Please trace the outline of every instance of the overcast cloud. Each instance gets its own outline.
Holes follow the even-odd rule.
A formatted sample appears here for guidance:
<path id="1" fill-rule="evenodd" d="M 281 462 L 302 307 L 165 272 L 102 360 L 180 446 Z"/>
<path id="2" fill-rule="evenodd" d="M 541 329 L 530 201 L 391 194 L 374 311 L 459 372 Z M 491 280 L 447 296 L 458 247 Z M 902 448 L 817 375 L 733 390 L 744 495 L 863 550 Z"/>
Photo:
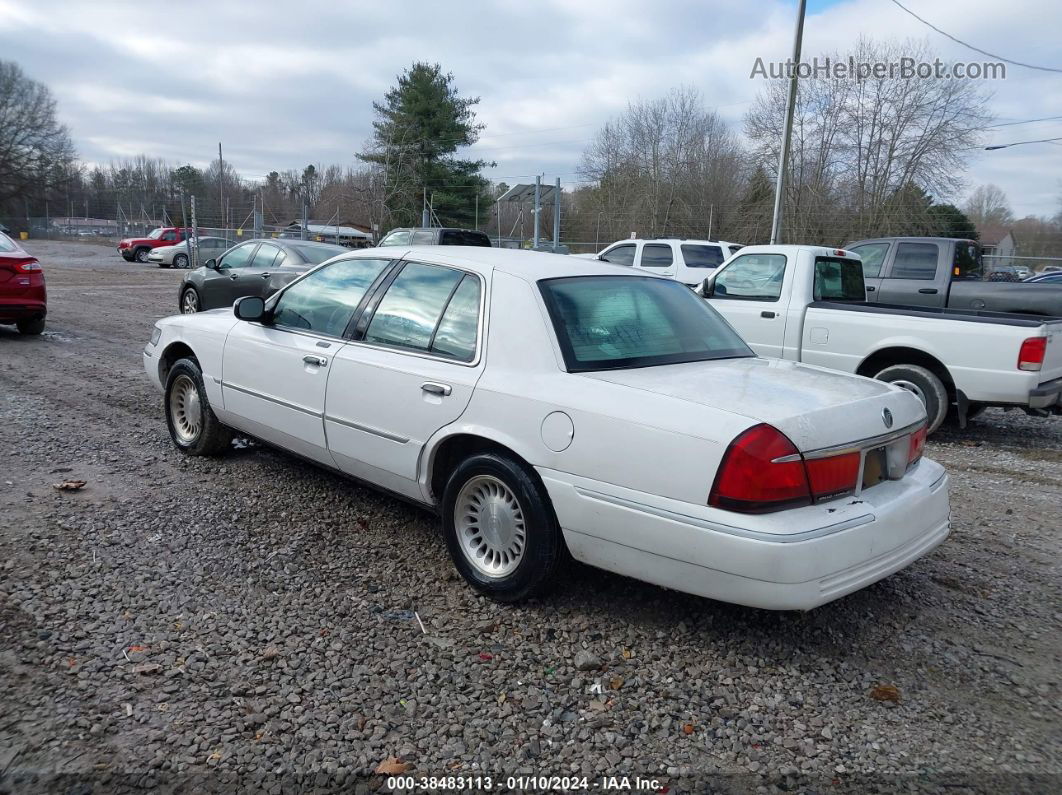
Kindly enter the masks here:
<path id="1" fill-rule="evenodd" d="M 381 98 L 399 73 L 415 60 L 438 62 L 454 74 L 460 92 L 482 97 L 477 116 L 488 128 L 473 153 L 498 164 L 487 176 L 512 183 L 538 173 L 574 184 L 581 152 L 597 127 L 636 98 L 653 98 L 682 83 L 698 87 L 707 103 L 740 130 L 742 115 L 764 82 L 749 77 L 755 59 L 784 60 L 790 51 L 796 2 L 708 2 L 693 0 L 517 0 L 290 2 L 51 2 L 47 0 L 0 0 L 0 57 L 13 60 L 53 89 L 82 158 L 93 163 L 141 153 L 202 166 L 216 155 L 217 141 L 224 141 L 226 158 L 247 178 L 317 162 L 350 164 L 371 130 L 372 102 Z M 904 0 L 909 7 L 952 34 L 992 52 L 1024 61 L 1062 68 L 1057 36 L 1062 28 L 1062 3 L 1052 0 Z M 986 60 L 922 26 L 887 0 L 811 0 L 805 30 L 805 56 L 845 49 L 862 34 L 880 38 L 926 38 L 943 60 Z M 1062 195 L 1062 145 L 1042 144 L 972 154 L 966 191 L 989 181 L 1005 189 L 1017 215 L 1057 213 Z M 1062 115 L 1062 75 L 1007 66 L 1007 79 L 987 84 L 994 96 L 984 110 L 999 123 Z M 1062 120 L 995 128 L 987 144 L 1062 136 Z"/>

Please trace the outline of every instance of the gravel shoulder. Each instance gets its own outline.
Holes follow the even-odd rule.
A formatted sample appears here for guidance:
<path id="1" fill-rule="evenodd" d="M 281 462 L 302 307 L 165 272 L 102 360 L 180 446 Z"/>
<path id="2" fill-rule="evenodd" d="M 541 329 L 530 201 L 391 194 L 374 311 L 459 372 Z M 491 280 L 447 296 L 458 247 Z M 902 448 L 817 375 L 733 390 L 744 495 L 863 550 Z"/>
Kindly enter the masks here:
<path id="1" fill-rule="evenodd" d="M 475 595 L 454 573 L 432 516 L 265 447 L 243 444 L 222 460 L 187 459 L 172 449 L 162 416 L 161 400 L 142 372 L 140 353 L 155 319 L 175 312 L 179 272 L 123 262 L 113 248 L 90 244 L 28 241 L 45 266 L 49 292 L 48 331 L 37 339 L 0 329 L 0 792 L 56 791 L 89 782 L 104 792 L 192 783 L 197 791 L 378 789 L 380 762 L 397 757 L 412 776 L 553 775 L 652 777 L 673 791 L 754 791 L 760 786 L 825 791 L 924 790 L 959 784 L 973 791 L 1058 791 L 1062 786 L 1062 597 L 1059 574 L 1062 503 L 1062 423 L 989 409 L 965 430 L 935 434 L 926 451 L 951 472 L 954 534 L 937 552 L 885 581 L 807 614 L 765 612 L 699 599 L 579 566 L 546 600 L 505 608 Z M 89 481 L 79 492 L 59 492 L 51 485 L 67 478 Z"/>

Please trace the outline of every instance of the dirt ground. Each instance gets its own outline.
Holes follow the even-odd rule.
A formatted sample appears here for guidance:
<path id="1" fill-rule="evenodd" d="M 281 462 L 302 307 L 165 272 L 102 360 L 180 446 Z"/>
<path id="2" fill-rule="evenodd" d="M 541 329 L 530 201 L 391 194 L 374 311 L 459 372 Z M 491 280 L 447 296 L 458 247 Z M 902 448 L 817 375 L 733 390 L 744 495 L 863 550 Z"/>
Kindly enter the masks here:
<path id="1" fill-rule="evenodd" d="M 431 516 L 268 448 L 246 443 L 221 460 L 187 459 L 172 449 L 157 395 L 142 371 L 141 351 L 157 318 L 176 312 L 178 272 L 122 261 L 113 248 L 88 243 L 28 241 L 47 270 L 49 325 L 41 337 L 21 337 L 12 327 L 0 326 L 0 792 L 111 791 L 186 786 L 188 791 L 367 791 L 387 787 L 387 769 L 411 776 L 493 776 L 492 789 L 543 790 L 516 775 L 586 776 L 588 789 L 611 791 L 603 776 L 641 775 L 674 792 L 767 790 L 1056 792 L 1062 789 L 1062 555 L 1062 421 L 988 410 L 964 431 L 945 430 L 931 438 L 926 452 L 950 470 L 954 533 L 938 551 L 885 581 L 807 614 L 769 613 L 691 597 L 578 566 L 550 597 L 519 607 L 502 607 L 474 595 L 453 572 Z M 52 484 L 73 479 L 88 481 L 81 491 L 61 492 Z"/>

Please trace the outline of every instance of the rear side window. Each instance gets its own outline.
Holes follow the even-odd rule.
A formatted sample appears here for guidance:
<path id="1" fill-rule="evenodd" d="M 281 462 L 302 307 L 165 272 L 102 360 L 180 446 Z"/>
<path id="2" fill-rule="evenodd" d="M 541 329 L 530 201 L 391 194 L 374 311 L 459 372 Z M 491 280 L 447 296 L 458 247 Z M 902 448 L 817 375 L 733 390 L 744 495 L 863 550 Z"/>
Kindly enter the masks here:
<path id="1" fill-rule="evenodd" d="M 737 257 L 715 277 L 714 288 L 712 297 L 717 298 L 760 301 L 776 301 L 780 298 L 786 265 L 786 256 L 778 254 L 748 254 Z"/>
<path id="2" fill-rule="evenodd" d="M 430 349 L 437 324 L 464 276 L 463 272 L 447 267 L 411 262 L 406 264 L 387 290 L 379 304 L 368 327 L 364 338 L 366 342 L 426 352 Z"/>
<path id="3" fill-rule="evenodd" d="M 673 262 L 673 253 L 670 245 L 662 244 L 647 244 L 642 248 L 641 267 L 652 268 L 662 268 L 670 266 Z"/>
<path id="4" fill-rule="evenodd" d="M 484 233 L 469 230 L 443 230 L 440 234 L 440 245 L 459 245 L 466 246 L 491 247 L 490 239 Z"/>
<path id="5" fill-rule="evenodd" d="M 615 264 L 627 266 L 633 266 L 636 250 L 635 244 L 625 244 L 610 249 L 601 255 L 600 259 Z"/>
<path id="6" fill-rule="evenodd" d="M 880 276 L 881 270 L 890 245 L 886 242 L 884 243 L 873 243 L 855 247 L 849 250 L 861 256 L 863 273 L 865 278 L 875 278 Z"/>
<path id="7" fill-rule="evenodd" d="M 681 250 L 686 266 L 696 268 L 715 268 L 724 261 L 724 255 L 720 247 L 715 246 L 688 244 L 682 244 Z"/>
<path id="8" fill-rule="evenodd" d="M 434 243 L 434 233 L 430 230 L 419 230 L 412 233 L 411 244 L 416 245 L 430 245 Z"/>
<path id="9" fill-rule="evenodd" d="M 220 263 L 220 268 L 237 268 L 246 267 L 257 244 L 255 243 L 249 243 L 244 245 L 233 248 L 222 257 Z"/>
<path id="10" fill-rule="evenodd" d="M 347 253 L 348 250 L 340 246 L 334 245 L 325 245 L 296 245 L 295 248 L 307 263 L 315 265 L 319 264 L 340 254 Z M 280 260 L 283 261 L 283 254 Z"/>
<path id="11" fill-rule="evenodd" d="M 938 246 L 933 243 L 924 243 L 902 242 L 898 244 L 889 278 L 897 279 L 930 280 L 935 279 L 938 257 Z"/>
<path id="12" fill-rule="evenodd" d="M 865 302 L 866 298 L 864 277 L 860 262 L 852 259 L 825 257 L 816 257 L 815 261 L 813 295 L 815 301 Z"/>
<path id="13" fill-rule="evenodd" d="M 470 362 L 475 355 L 479 319 L 480 297 L 480 283 L 477 277 L 470 275 L 465 275 L 449 302 L 435 331 L 434 336 L 429 348 L 430 352 L 460 361 Z"/>
<path id="14" fill-rule="evenodd" d="M 293 284 L 282 293 L 274 310 L 274 325 L 300 329 L 337 337 L 342 335 L 367 290 L 391 260 L 384 259 L 347 259 L 327 265 Z"/>
<path id="15" fill-rule="evenodd" d="M 267 243 L 262 243 L 256 252 L 249 266 L 253 268 L 267 268 L 272 266 L 275 259 L 280 252 L 279 247 L 273 244 Z"/>
<path id="16" fill-rule="evenodd" d="M 983 278 L 983 263 L 981 255 L 981 250 L 977 243 L 971 242 L 960 242 L 956 244 L 955 258 L 952 275 L 954 279 L 969 280 L 979 280 Z"/>

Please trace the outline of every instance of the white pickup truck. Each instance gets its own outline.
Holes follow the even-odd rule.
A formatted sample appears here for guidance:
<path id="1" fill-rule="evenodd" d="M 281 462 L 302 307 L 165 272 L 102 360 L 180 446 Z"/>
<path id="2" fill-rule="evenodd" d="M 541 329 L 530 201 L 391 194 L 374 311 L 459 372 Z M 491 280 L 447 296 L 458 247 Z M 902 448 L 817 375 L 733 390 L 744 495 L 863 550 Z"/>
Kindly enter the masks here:
<path id="1" fill-rule="evenodd" d="M 926 406 L 930 432 L 939 427 L 951 409 L 960 425 L 987 406 L 1018 407 L 1033 415 L 1062 414 L 1062 320 L 1037 316 L 932 308 L 912 308 L 867 302 L 860 257 L 842 249 L 792 245 L 746 246 L 713 272 L 698 290 L 731 324 L 758 354 L 822 366 L 891 382 L 916 394 Z"/>

